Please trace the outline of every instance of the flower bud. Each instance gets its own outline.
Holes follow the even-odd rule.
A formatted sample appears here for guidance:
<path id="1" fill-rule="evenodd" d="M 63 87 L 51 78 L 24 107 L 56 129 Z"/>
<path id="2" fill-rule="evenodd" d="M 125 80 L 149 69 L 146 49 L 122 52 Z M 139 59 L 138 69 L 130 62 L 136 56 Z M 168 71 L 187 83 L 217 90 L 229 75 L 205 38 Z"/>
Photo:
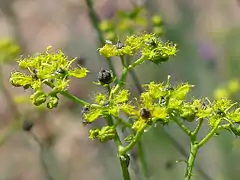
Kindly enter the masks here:
<path id="1" fill-rule="evenodd" d="M 156 15 L 152 17 L 151 20 L 154 26 L 161 26 L 163 22 L 161 16 Z"/>
<path id="2" fill-rule="evenodd" d="M 89 138 L 95 140 L 93 139 L 97 139 L 99 134 L 99 131 L 101 130 L 97 129 L 90 129 L 89 134 Z"/>
<path id="3" fill-rule="evenodd" d="M 110 126 L 106 126 L 102 128 L 99 133 L 98 138 L 101 142 L 106 142 L 106 141 L 114 139 L 116 136 L 116 129 L 114 127 Z"/>
<path id="4" fill-rule="evenodd" d="M 38 106 L 42 104 L 46 101 L 47 97 L 47 96 L 44 92 L 40 91 L 36 91 L 35 93 L 30 96 L 30 100 L 31 99 L 33 104 L 36 106 Z"/>
<path id="5" fill-rule="evenodd" d="M 57 107 L 59 98 L 56 96 L 52 96 L 51 98 L 50 96 L 49 102 L 47 104 L 47 108 L 52 109 L 56 107 Z"/>

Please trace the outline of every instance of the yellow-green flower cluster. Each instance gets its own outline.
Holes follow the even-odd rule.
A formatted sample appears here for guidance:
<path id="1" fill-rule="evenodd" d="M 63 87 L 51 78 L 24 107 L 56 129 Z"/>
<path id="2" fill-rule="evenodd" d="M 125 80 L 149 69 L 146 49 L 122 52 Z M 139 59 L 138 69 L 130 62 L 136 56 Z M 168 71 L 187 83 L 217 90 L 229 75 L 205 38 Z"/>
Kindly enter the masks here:
<path id="1" fill-rule="evenodd" d="M 134 98 L 133 102 L 129 100 L 129 90 L 121 89 L 116 92 L 114 86 L 110 93 L 111 95 L 99 93 L 95 97 L 95 103 L 89 106 L 87 111 L 84 114 L 84 118 L 89 124 L 99 118 L 107 118 L 112 117 L 116 122 L 133 129 L 135 133 L 134 134 L 142 133 L 147 128 L 157 123 L 163 125 L 169 124 L 177 119 L 190 122 L 194 121 L 203 120 L 207 122 L 211 128 L 219 127 L 219 125 L 228 123 L 232 128 L 235 123 L 240 123 L 240 109 L 237 109 L 233 106 L 237 103 L 233 103 L 229 100 L 225 99 L 216 100 L 212 102 L 208 99 L 193 99 L 189 101 L 187 99 L 187 95 L 193 86 L 187 83 L 179 84 L 173 87 L 170 83 L 170 75 L 168 81 L 165 83 L 159 83 L 153 82 L 143 85 L 145 91 L 141 94 L 139 98 Z M 90 136 L 93 139 L 100 139 L 101 141 L 105 141 L 103 137 L 105 130 L 97 130 L 95 129 L 91 131 Z M 125 120 L 120 119 L 122 111 L 126 116 Z M 128 136 L 126 140 L 131 141 Z M 131 137 L 136 135 L 130 135 Z"/>
<path id="2" fill-rule="evenodd" d="M 47 107 L 51 109 L 57 106 L 58 100 L 57 94 L 67 89 L 69 84 L 69 77 L 82 78 L 86 76 L 88 71 L 87 69 L 79 66 L 74 68 L 70 67 L 76 58 L 70 61 L 67 58 L 62 51 L 53 52 L 53 53 L 49 52 L 51 47 L 48 47 L 45 53 L 39 54 L 32 56 L 21 58 L 18 62 L 20 68 L 23 72 L 17 71 L 11 74 L 10 81 L 13 86 L 18 87 L 22 87 L 25 89 L 31 88 L 35 92 L 31 95 L 31 99 L 34 105 L 38 106 L 42 104 L 48 100 Z M 48 86 L 52 89 L 50 93 L 44 92 L 44 86 Z"/>
<path id="3" fill-rule="evenodd" d="M 94 121 L 98 118 L 103 117 L 107 117 L 110 115 L 114 117 L 119 117 L 120 110 L 121 111 L 131 113 L 133 112 L 133 108 L 131 105 L 130 106 L 128 101 L 129 95 L 129 91 L 124 89 L 123 89 L 114 94 L 114 95 L 110 102 L 108 96 L 108 95 L 100 93 L 96 95 L 95 100 L 96 102 L 97 103 L 92 106 L 89 107 L 89 111 L 85 113 L 84 114 L 84 119 L 88 122 L 90 123 Z"/>
<path id="4" fill-rule="evenodd" d="M 127 55 L 134 56 L 132 55 L 140 54 L 147 60 L 151 61 L 157 64 L 158 64 L 165 61 L 170 57 L 175 55 L 177 51 L 176 46 L 175 44 L 168 42 L 163 42 L 154 34 L 148 34 L 144 33 L 144 34 L 135 35 L 127 37 L 125 41 L 120 43 L 122 43 L 121 47 L 120 49 L 118 44 L 106 44 L 101 48 L 99 50 L 100 54 L 106 57 L 122 56 Z"/>

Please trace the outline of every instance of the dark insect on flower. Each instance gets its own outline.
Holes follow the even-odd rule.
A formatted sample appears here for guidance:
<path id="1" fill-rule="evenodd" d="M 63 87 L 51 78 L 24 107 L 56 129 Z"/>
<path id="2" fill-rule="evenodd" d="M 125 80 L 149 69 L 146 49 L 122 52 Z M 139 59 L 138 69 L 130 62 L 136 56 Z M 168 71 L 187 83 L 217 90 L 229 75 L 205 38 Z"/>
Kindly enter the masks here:
<path id="1" fill-rule="evenodd" d="M 62 68 L 60 68 L 56 70 L 55 73 L 55 74 L 60 76 L 60 78 L 66 78 L 68 75 L 68 71 Z"/>
<path id="2" fill-rule="evenodd" d="M 58 74 L 65 74 L 66 72 L 67 71 L 62 68 L 60 68 L 56 70 L 55 73 Z"/>
<path id="3" fill-rule="evenodd" d="M 223 112 L 221 109 L 219 109 L 216 111 L 216 115 L 217 114 L 220 116 L 225 116 L 224 110 Z"/>
<path id="4" fill-rule="evenodd" d="M 110 84 L 112 82 L 113 78 L 111 72 L 107 70 L 102 69 L 98 74 L 98 78 L 99 82 L 103 85 L 106 84 Z"/>
<path id="5" fill-rule="evenodd" d="M 83 114 L 88 113 L 90 110 L 91 109 L 87 106 L 85 106 L 84 108 L 83 106 L 82 113 Z"/>
<path id="6" fill-rule="evenodd" d="M 141 108 L 143 109 L 140 109 L 140 116 L 144 119 L 148 119 L 152 116 L 151 115 L 150 111 L 145 108 Z"/>
<path id="7" fill-rule="evenodd" d="M 162 105 L 166 105 L 167 101 L 165 97 L 161 97 L 160 100 L 160 104 Z"/>
<path id="8" fill-rule="evenodd" d="M 174 89 L 174 88 L 170 86 L 166 86 L 168 87 L 164 88 L 164 91 L 173 91 Z"/>
<path id="9" fill-rule="evenodd" d="M 82 111 L 82 115 L 84 115 L 84 114 L 89 112 L 90 110 L 91 109 L 87 106 L 83 107 Z M 83 125 L 86 125 L 91 124 L 91 123 L 87 121 L 83 118 L 82 121 Z"/>
<path id="10" fill-rule="evenodd" d="M 34 124 L 33 121 L 27 120 L 26 119 L 23 123 L 22 128 L 24 131 L 30 131 L 32 128 Z"/>
<path id="11" fill-rule="evenodd" d="M 120 41 L 118 41 L 116 45 L 115 45 L 117 49 L 120 49 L 124 47 L 124 44 Z"/>
<path id="12" fill-rule="evenodd" d="M 151 39 L 151 40 L 146 42 L 145 44 L 148 46 L 155 48 L 158 46 L 158 45 L 155 39 Z"/>
<path id="13" fill-rule="evenodd" d="M 202 102 L 202 109 L 205 110 L 207 109 L 207 104 L 204 102 Z"/>
<path id="14" fill-rule="evenodd" d="M 33 71 L 32 78 L 35 80 L 39 79 L 38 78 L 37 73 L 37 69 L 33 69 L 32 73 Z"/>
<path id="15" fill-rule="evenodd" d="M 89 122 L 83 119 L 82 122 L 82 123 L 84 126 L 92 123 L 90 122 Z"/>
<path id="16" fill-rule="evenodd" d="M 111 102 L 107 100 L 107 101 L 103 103 L 103 107 L 107 107 L 110 103 Z"/>

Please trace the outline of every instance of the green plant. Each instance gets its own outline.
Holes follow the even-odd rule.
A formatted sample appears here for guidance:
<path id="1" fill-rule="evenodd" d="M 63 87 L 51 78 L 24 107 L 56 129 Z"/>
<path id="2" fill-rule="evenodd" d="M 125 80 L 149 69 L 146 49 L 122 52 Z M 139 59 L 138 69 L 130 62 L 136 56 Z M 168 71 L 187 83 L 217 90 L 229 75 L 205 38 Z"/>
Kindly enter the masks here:
<path id="1" fill-rule="evenodd" d="M 177 124 L 181 130 L 189 136 L 190 146 L 190 153 L 186 162 L 186 166 L 185 180 L 191 180 L 194 164 L 198 150 L 204 146 L 215 134 L 222 130 L 227 130 L 238 136 L 239 135 L 240 109 L 235 107 L 236 104 L 227 99 L 220 99 L 212 102 L 207 98 L 199 99 L 187 97 L 189 92 L 193 86 L 187 83 L 174 85 L 170 83 L 170 75 L 166 82 L 153 82 L 143 85 L 145 91 L 141 93 L 139 97 L 130 99 L 130 91 L 124 88 L 128 73 L 136 67 L 148 61 L 158 65 L 165 62 L 177 52 L 176 45 L 170 42 L 164 42 L 154 34 L 142 33 L 136 35 L 128 36 L 122 43 L 121 47 L 117 44 L 106 44 L 98 50 L 101 55 L 109 58 L 118 56 L 122 63 L 122 74 L 118 79 L 108 70 L 103 69 L 99 72 L 97 85 L 105 87 L 107 91 L 104 93 L 99 93 L 93 98 L 93 102 L 87 102 L 73 95 L 67 91 L 71 77 L 80 78 L 85 78 L 88 72 L 86 68 L 80 66 L 76 67 L 71 67 L 75 59 L 69 60 L 62 51 L 52 52 L 49 46 L 45 53 L 35 55 L 19 59 L 18 64 L 21 70 L 12 73 L 10 79 L 11 84 L 16 87 L 21 87 L 25 89 L 32 89 L 33 92 L 30 98 L 34 106 L 45 105 L 48 109 L 57 108 L 60 95 L 64 96 L 84 107 L 83 114 L 84 121 L 87 123 L 92 123 L 100 117 L 106 119 L 106 125 L 98 128 L 89 129 L 89 138 L 94 139 L 104 142 L 113 140 L 117 148 L 117 156 L 120 162 L 124 180 L 131 180 L 128 168 L 130 160 L 128 154 L 139 141 L 146 130 L 157 124 L 164 126 L 170 126 L 173 124 Z M 204 123 L 208 124 L 209 130 L 207 134 L 203 136 L 198 136 L 200 129 Z M 118 128 L 123 129 L 129 129 L 129 134 L 123 139 L 119 137 Z M 198 123 L 194 129 L 187 128 L 185 122 Z M 127 63 L 125 57 L 130 56 L 136 59 L 132 63 Z"/>
<path id="2" fill-rule="evenodd" d="M 236 99 L 237 101 L 238 97 L 238 94 L 240 89 L 240 85 L 239 80 L 235 79 L 230 80 L 227 84 L 227 85 L 219 87 L 214 91 L 214 98 L 217 99 L 227 98 L 230 99 Z"/>

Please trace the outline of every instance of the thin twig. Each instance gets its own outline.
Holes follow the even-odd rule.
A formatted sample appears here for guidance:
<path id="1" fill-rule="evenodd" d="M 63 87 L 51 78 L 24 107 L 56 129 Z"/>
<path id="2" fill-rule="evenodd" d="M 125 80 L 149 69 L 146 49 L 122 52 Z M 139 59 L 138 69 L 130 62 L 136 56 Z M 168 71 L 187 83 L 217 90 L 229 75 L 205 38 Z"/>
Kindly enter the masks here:
<path id="1" fill-rule="evenodd" d="M 92 0 L 85 0 L 86 3 L 88 8 L 89 14 L 93 27 L 94 25 L 94 29 L 95 29 L 98 36 L 98 40 L 99 40 L 101 46 L 103 46 L 105 43 L 104 38 L 99 26 L 99 20 L 98 16 L 93 7 L 93 5 Z M 116 71 L 112 62 L 110 58 L 106 58 L 106 61 L 109 67 L 112 71 L 113 75 L 116 76 Z"/>
<path id="2" fill-rule="evenodd" d="M 30 131 L 29 134 L 30 132 L 30 134 L 36 142 L 38 145 L 40 149 L 40 158 L 43 169 L 48 179 L 49 180 L 55 180 L 55 179 L 51 174 L 46 163 L 44 159 L 43 144 L 40 142 L 38 138 L 34 133 Z"/>

